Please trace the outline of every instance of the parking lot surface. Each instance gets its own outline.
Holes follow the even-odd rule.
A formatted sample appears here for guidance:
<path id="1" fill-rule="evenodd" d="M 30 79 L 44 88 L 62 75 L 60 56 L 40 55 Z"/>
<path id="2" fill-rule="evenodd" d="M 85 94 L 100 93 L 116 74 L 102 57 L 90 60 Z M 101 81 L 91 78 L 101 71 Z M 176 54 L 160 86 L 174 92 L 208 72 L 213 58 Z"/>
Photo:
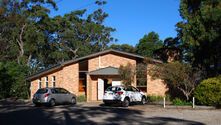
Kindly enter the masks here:
<path id="1" fill-rule="evenodd" d="M 49 108 L 44 106 L 38 107 L 34 107 L 31 103 L 23 104 L 0 105 L 0 125 L 76 125 L 80 124 L 85 125 L 124 125 L 128 124 L 135 125 L 193 125 L 221 125 L 221 110 L 191 109 L 165 109 L 161 106 L 151 105 L 133 105 L 127 108 L 116 106 L 105 106 L 101 103 L 80 103 L 74 106 L 68 105 L 62 105 Z"/>

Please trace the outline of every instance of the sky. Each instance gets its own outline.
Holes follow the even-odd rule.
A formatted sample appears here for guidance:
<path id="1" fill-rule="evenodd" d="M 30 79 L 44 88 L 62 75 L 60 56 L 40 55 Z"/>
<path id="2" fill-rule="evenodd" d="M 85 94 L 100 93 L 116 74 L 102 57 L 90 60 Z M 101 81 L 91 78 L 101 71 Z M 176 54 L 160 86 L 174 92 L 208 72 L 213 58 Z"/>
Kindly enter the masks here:
<path id="1" fill-rule="evenodd" d="M 103 6 L 104 11 L 109 14 L 108 18 L 106 19 L 104 25 L 112 27 L 117 30 L 111 35 L 119 40 L 114 44 L 129 44 L 135 46 L 144 35 L 152 31 L 156 32 L 159 34 L 161 41 L 168 37 L 174 37 L 177 35 L 175 26 L 177 22 L 182 20 L 179 14 L 179 0 L 108 0 L 106 5 Z M 57 11 L 53 10 L 51 12 L 51 16 L 63 15 L 72 11 L 82 9 L 87 9 L 86 15 L 94 11 L 98 7 L 94 4 L 96 0 L 57 0 L 57 5 L 59 9 Z"/>

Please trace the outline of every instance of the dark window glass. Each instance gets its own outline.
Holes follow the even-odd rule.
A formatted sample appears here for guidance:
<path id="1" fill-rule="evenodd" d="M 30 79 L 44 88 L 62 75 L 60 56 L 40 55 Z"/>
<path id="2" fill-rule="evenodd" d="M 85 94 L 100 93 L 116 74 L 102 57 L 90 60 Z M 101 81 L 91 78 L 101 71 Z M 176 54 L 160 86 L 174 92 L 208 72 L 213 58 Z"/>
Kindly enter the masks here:
<path id="1" fill-rule="evenodd" d="M 44 88 L 40 89 L 37 89 L 39 90 L 35 93 L 39 94 L 43 94 L 48 92 L 48 90 Z"/>
<path id="2" fill-rule="evenodd" d="M 139 90 L 134 87 L 132 87 L 132 89 L 135 93 L 136 92 L 138 91 Z"/>

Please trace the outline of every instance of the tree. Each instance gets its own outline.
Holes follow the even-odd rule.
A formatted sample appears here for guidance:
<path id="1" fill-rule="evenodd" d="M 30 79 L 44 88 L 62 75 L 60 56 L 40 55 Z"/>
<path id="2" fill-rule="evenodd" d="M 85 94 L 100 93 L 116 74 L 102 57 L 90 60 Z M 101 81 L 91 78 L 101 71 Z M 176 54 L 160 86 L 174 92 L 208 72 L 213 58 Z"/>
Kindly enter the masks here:
<path id="1" fill-rule="evenodd" d="M 168 89 L 170 89 L 174 88 L 178 90 L 185 96 L 187 101 L 189 100 L 190 96 L 192 96 L 193 92 L 194 91 L 196 86 L 199 82 L 201 78 L 201 73 L 198 69 L 194 69 L 188 64 L 186 64 L 178 62 L 173 62 L 169 63 L 160 64 L 157 66 L 151 67 L 149 71 L 151 76 L 153 76 L 153 78 L 159 78 L 163 80 L 170 88 L 170 86 L 173 87 Z M 178 96 L 176 95 L 171 95 L 174 96 Z"/>
<path id="2" fill-rule="evenodd" d="M 134 49 L 136 48 L 128 44 L 112 44 L 109 48 L 117 50 L 126 52 L 131 53 L 137 53 L 135 52 L 136 50 Z"/>
<path id="3" fill-rule="evenodd" d="M 176 38 L 169 37 L 165 39 L 162 47 L 158 49 L 153 52 L 153 56 L 154 58 L 162 60 L 164 62 L 180 61 L 182 58 L 182 51 L 183 49 L 181 41 L 177 38 Z"/>
<path id="4" fill-rule="evenodd" d="M 153 54 L 154 50 L 159 49 L 161 46 L 162 48 L 162 42 L 159 38 L 159 35 L 158 34 L 154 32 L 150 32 L 148 35 L 144 35 L 144 37 L 140 39 L 138 44 L 136 46 L 136 53 L 143 56 L 149 57 L 153 57 Z"/>
<path id="5" fill-rule="evenodd" d="M 146 86 L 147 84 L 147 64 L 143 63 L 140 63 L 136 64 L 136 74 L 137 86 Z"/>
<path id="6" fill-rule="evenodd" d="M 15 62 L 0 62 L 0 98 L 14 97 L 23 98 L 28 98 L 29 92 L 29 86 L 30 86 L 27 82 L 26 84 L 25 78 L 28 71 L 28 70 L 27 66 L 23 66 L 19 65 Z"/>
<path id="7" fill-rule="evenodd" d="M 106 49 L 109 43 L 115 40 L 110 34 L 116 30 L 114 28 L 108 27 L 103 24 L 108 14 L 103 11 L 102 7 L 107 1 L 100 0 L 95 2 L 99 8 L 87 16 L 85 14 L 86 10 L 76 10 L 62 16 L 50 17 L 49 15 L 50 11 L 49 6 L 56 10 L 57 8 L 55 0 L 2 0 L 0 3 L 0 52 L 0 60 L 4 65 L 8 64 L 8 67 L 0 67 L 0 75 L 12 78 L 8 80 L 4 80 L 4 84 L 0 84 L 3 88 L 8 87 L 10 88 L 10 82 L 7 87 L 6 83 L 13 81 L 15 83 L 12 86 L 16 93 L 19 88 L 25 92 L 29 92 L 24 86 L 26 85 L 24 81 L 25 77 L 40 70 L 50 67 L 56 64 L 61 63 L 67 60 L 73 59 Z M 19 72 L 23 67 L 26 71 L 19 74 L 13 70 L 16 68 Z M 23 95 L 10 93 L 9 95 L 4 95 L 4 97 L 9 96 L 18 96 L 22 97 Z M 4 71 L 13 71 L 13 73 L 11 74 L 4 73 Z M 13 80 L 22 78 L 24 79 L 15 81 Z M 16 67 L 11 66 L 13 63 Z M 23 86 L 23 88 L 19 87 Z"/>
<path id="8" fill-rule="evenodd" d="M 195 67 L 199 67 L 203 69 L 206 69 L 207 75 L 207 77 L 217 75 L 221 73 L 221 68 L 220 64 L 221 60 L 221 50 L 220 52 L 221 44 L 221 1 L 219 0 L 181 0 L 180 7 L 180 14 L 183 19 L 183 21 L 177 23 L 178 38 L 179 37 L 184 42 L 186 54 L 186 61 L 190 62 Z"/>
<path id="9" fill-rule="evenodd" d="M 130 84 L 134 82 L 135 74 L 135 69 L 134 65 L 133 65 L 130 63 L 129 63 L 125 66 L 121 65 L 119 68 L 119 73 L 120 77 L 122 80 L 124 85 L 126 86 L 130 85 L 132 85 Z"/>
<path id="10" fill-rule="evenodd" d="M 33 58 L 37 56 L 38 55 L 34 55 L 37 53 L 38 48 L 42 48 L 42 44 L 45 44 L 46 40 L 47 37 L 48 39 L 48 30 L 46 31 L 46 27 L 45 23 L 48 22 L 49 18 L 48 13 L 51 11 L 45 7 L 44 6 L 52 5 L 56 10 L 56 5 L 54 1 L 52 0 L 44 0 L 46 1 L 38 0 L 15 1 L 11 0 L 5 0 L 0 2 L 0 10 L 2 10 L 0 14 L 1 19 L 0 28 L 0 39 L 8 44 L 2 49 L 6 50 L 4 54 L 6 56 L 2 56 L 1 60 L 8 61 L 15 61 L 15 60 L 21 65 L 26 65 L 30 66 L 31 64 L 30 63 Z"/>

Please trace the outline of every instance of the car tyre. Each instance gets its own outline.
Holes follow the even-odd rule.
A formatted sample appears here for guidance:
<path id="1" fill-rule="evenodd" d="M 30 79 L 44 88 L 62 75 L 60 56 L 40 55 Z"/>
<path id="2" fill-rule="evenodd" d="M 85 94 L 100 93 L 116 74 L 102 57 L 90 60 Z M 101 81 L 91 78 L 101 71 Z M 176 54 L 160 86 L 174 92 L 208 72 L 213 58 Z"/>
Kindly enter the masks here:
<path id="1" fill-rule="evenodd" d="M 108 102 L 104 102 L 105 107 L 106 106 L 110 106 L 112 104 Z"/>
<path id="2" fill-rule="evenodd" d="M 34 103 L 35 108 L 36 107 L 40 107 L 42 105 L 38 103 Z"/>
<path id="3" fill-rule="evenodd" d="M 127 98 L 125 98 L 122 104 L 123 107 L 128 107 L 130 103 L 129 99 Z"/>
<path id="4" fill-rule="evenodd" d="M 77 103 L 76 98 L 74 96 L 71 100 L 71 104 L 74 105 Z"/>
<path id="5" fill-rule="evenodd" d="M 49 103 L 50 106 L 52 107 L 56 105 L 55 100 L 53 99 L 51 99 Z"/>
<path id="6" fill-rule="evenodd" d="M 146 104 L 146 98 L 144 97 L 142 97 L 141 102 L 142 105 Z"/>

